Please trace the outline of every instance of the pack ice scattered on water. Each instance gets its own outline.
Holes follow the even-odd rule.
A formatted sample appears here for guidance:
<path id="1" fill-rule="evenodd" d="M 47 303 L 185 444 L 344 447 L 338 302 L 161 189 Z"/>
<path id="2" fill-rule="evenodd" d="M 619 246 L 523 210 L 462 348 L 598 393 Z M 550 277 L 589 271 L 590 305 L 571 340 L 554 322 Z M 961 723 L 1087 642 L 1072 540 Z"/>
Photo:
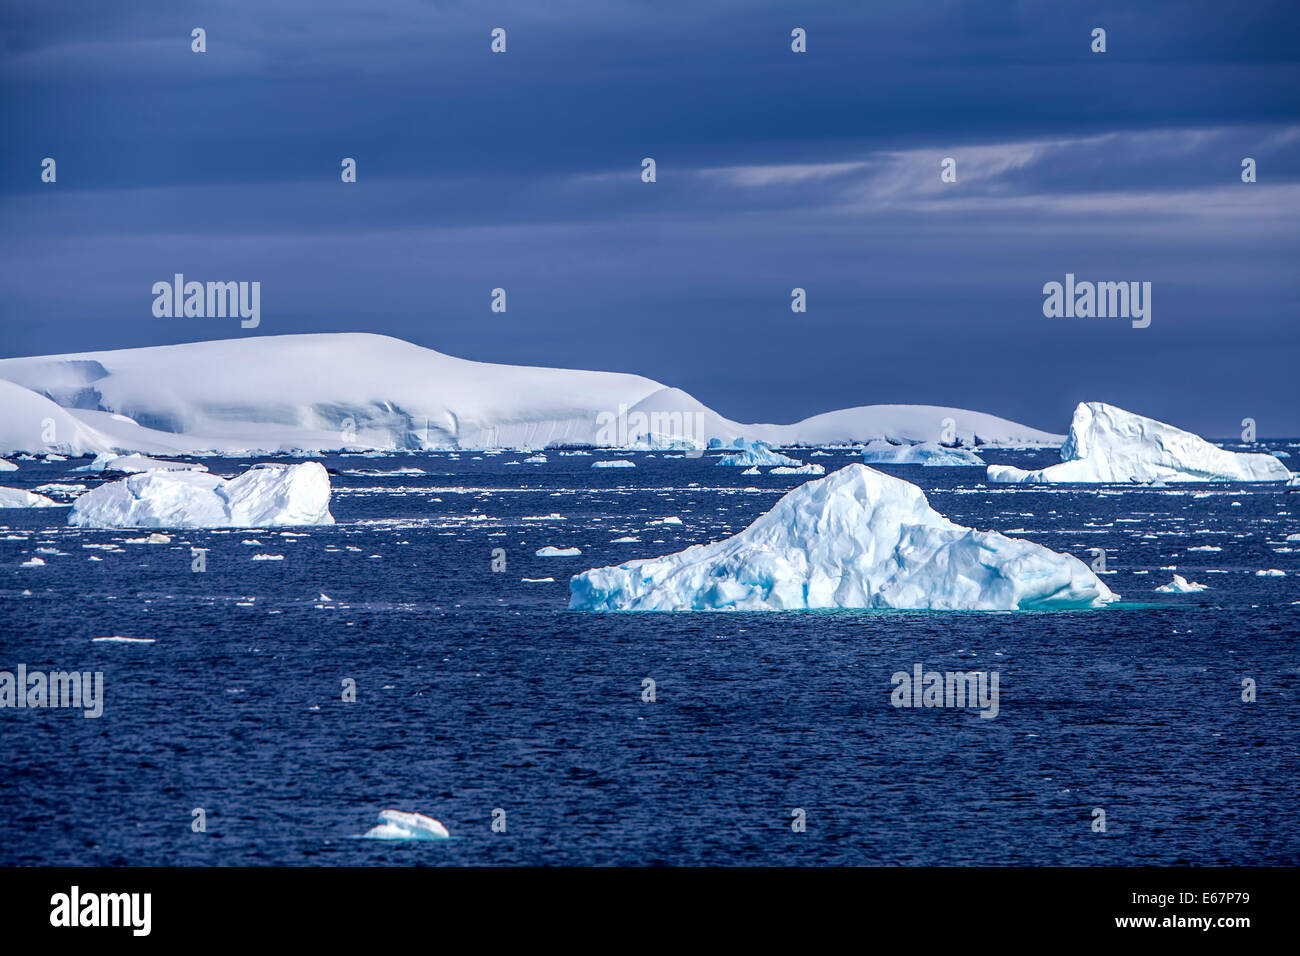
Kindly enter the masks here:
<path id="1" fill-rule="evenodd" d="M 383 810 L 378 815 L 379 823 L 364 834 L 364 838 L 390 840 L 427 840 L 448 839 L 450 835 L 446 828 L 437 820 L 422 814 L 391 810 Z"/>
<path id="2" fill-rule="evenodd" d="M 1245 481 L 1286 481 L 1291 473 L 1281 461 L 1269 454 L 1235 453 L 1220 448 L 1190 432 L 1099 402 L 1078 404 L 1065 442 L 1061 448 L 1061 462 L 1032 472 L 1005 465 L 988 465 L 987 476 L 989 481 L 1029 483 L 1048 482 L 1089 483 Z"/>
<path id="3" fill-rule="evenodd" d="M 318 461 L 298 464 L 256 466 L 234 479 L 225 479 L 199 471 L 145 471 L 94 489 L 78 497 L 67 520 L 70 525 L 97 528 L 206 528 L 329 525 L 335 522 L 329 510 L 331 489 L 328 474 Z"/>
<path id="4" fill-rule="evenodd" d="M 865 464 L 918 464 L 928 466 L 984 466 L 985 462 L 976 454 L 968 449 L 947 447 L 935 442 L 925 442 L 912 445 L 897 445 L 881 440 L 873 440 L 864 447 L 862 455 Z"/>
<path id="5" fill-rule="evenodd" d="M 1096 608 L 1118 598 L 1081 560 L 1026 541 L 959 526 L 933 510 L 919 487 L 858 463 L 790 491 L 769 511 L 733 537 L 666 556 L 586 571 L 572 578 L 570 609 L 599 611 L 764 610 L 843 608 L 987 610 Z"/>

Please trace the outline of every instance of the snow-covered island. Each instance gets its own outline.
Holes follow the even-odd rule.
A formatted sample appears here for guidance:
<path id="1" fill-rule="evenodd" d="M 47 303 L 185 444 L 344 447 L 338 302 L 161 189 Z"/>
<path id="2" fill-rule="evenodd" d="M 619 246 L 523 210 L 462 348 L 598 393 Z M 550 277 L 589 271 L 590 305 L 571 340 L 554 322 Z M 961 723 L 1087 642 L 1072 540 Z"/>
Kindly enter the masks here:
<path id="1" fill-rule="evenodd" d="M 331 525 L 335 522 L 329 510 L 331 491 L 328 473 L 318 462 L 309 462 L 293 465 L 259 465 L 230 480 L 199 471 L 148 470 L 100 486 L 78 497 L 68 517 L 68 525 L 92 528 L 222 528 Z"/>
<path id="2" fill-rule="evenodd" d="M 1032 472 L 1005 465 L 988 465 L 988 481 L 1024 483 L 1119 483 L 1148 482 L 1287 481 L 1292 474 L 1280 460 L 1269 454 L 1235 453 L 1220 448 L 1190 432 L 1096 401 L 1077 405 L 1066 440 L 1060 451 L 1062 462 Z"/>
<path id="3" fill-rule="evenodd" d="M 738 535 L 712 544 L 697 545 L 672 555 L 586 571 L 572 578 L 570 609 L 591 611 L 772 610 L 852 608 L 956 610 L 1045 610 L 1100 607 L 1118 598 L 1081 560 L 1027 541 L 961 527 L 933 510 L 919 487 L 858 463 L 792 490 Z"/>
<path id="4" fill-rule="evenodd" d="M 681 448 L 704 450 L 714 441 L 726 446 L 741 438 L 775 447 L 850 444 L 879 439 L 909 443 L 936 440 L 949 428 L 961 444 L 1058 445 L 1063 438 L 984 413 L 936 406 L 874 405 L 833 411 L 791 424 L 744 424 L 727 419 L 683 391 L 636 374 L 518 366 L 463 360 L 392 337 L 368 333 L 324 333 L 253 337 L 153 347 L 0 360 L 0 455 L 20 452 L 86 455 L 138 453 L 149 456 L 248 455 L 344 450 L 535 449 L 566 445 L 632 449 Z"/>

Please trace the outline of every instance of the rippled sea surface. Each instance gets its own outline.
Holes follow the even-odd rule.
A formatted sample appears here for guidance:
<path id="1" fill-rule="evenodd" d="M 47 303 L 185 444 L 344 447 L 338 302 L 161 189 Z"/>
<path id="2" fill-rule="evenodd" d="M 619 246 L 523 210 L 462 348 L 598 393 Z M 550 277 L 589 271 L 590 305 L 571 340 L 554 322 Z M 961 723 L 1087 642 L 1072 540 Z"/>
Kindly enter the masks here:
<path id="1" fill-rule="evenodd" d="M 1107 582 L 1125 603 L 1102 611 L 1018 613 L 591 614 L 567 611 L 569 576 L 587 568 L 666 553 L 737 532 L 807 477 L 746 476 L 703 459 L 641 454 L 573 456 L 548 451 L 546 463 L 521 463 L 526 455 L 331 456 L 334 528 L 173 532 L 169 544 L 128 543 L 142 532 L 69 530 L 64 509 L 0 510 L 0 669 L 103 671 L 104 716 L 89 720 L 72 710 L 0 710 L 0 864 L 1272 864 L 1300 862 L 1300 540 L 1300 496 L 1278 486 L 1065 487 L 985 486 L 982 468 L 883 467 L 923 486 L 935 508 L 961 524 L 1022 536 L 1092 562 L 1094 547 L 1107 550 Z M 929 670 L 988 670 L 1000 673 L 1000 714 L 988 720 L 972 709 L 895 709 L 890 675 L 919 663 Z M 423 812 L 444 822 L 454 839 L 412 844 L 359 839 L 385 808 Z M 26 462 L 0 479 L 9 487 L 100 480 L 68 472 L 82 462 Z M 1174 569 L 1210 590 L 1185 596 L 1154 593 Z M 1053 452 L 991 451 L 986 460 L 1039 468 Z M 857 458 L 833 450 L 806 460 L 837 468 Z M 591 469 L 600 457 L 631 458 L 635 469 Z M 580 557 L 535 557 L 546 546 L 581 548 Z M 237 474 L 246 462 L 210 459 L 214 473 Z M 191 572 L 191 547 L 206 548 L 206 573 Z M 153 643 L 94 642 L 105 635 L 153 639 Z M 1094 809 L 1106 811 L 1106 832 L 1093 832 Z M 643 702 L 643 679 L 655 680 L 655 702 Z M 195 808 L 204 810 L 207 832 L 192 831 Z M 491 830 L 496 809 L 505 811 L 506 833 Z M 793 810 L 804 811 L 806 832 L 792 830 Z M 506 570 L 492 571 L 495 548 L 504 549 Z M 355 681 L 357 701 L 341 700 L 347 679 Z M 1248 677 L 1258 699 L 1241 700 Z"/>

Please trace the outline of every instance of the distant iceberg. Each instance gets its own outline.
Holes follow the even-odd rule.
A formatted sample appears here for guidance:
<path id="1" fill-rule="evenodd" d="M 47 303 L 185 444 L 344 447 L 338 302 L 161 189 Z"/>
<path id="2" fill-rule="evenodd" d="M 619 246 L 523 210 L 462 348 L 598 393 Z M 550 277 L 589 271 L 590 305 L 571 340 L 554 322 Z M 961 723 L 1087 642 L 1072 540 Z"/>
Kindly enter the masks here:
<path id="1" fill-rule="evenodd" d="M 1030 472 L 1010 466 L 988 465 L 988 481 L 1028 483 L 1047 482 L 1092 483 L 1248 481 L 1286 481 L 1291 473 L 1281 461 L 1268 454 L 1234 453 L 1218 447 L 1190 432 L 1100 402 L 1080 403 L 1075 410 L 1067 439 L 1061 448 L 1061 463 Z"/>
<path id="2" fill-rule="evenodd" d="M 102 453 L 94 458 L 90 464 L 70 469 L 75 472 L 118 472 L 126 474 L 133 474 L 151 470 L 174 471 L 208 471 L 204 464 L 156 459 L 137 454 L 121 456 L 111 453 Z"/>
<path id="3" fill-rule="evenodd" d="M 1096 608 L 1118 598 L 1082 561 L 1030 542 L 961 527 L 933 510 L 919 487 L 861 464 L 852 464 L 821 479 L 808 482 L 785 495 L 773 508 L 736 536 L 669 555 L 586 571 L 572 578 L 570 609 L 600 611 L 744 610 L 748 611 L 841 608 L 981 610 Z"/>
<path id="4" fill-rule="evenodd" d="M 774 451 L 764 442 L 742 438 L 736 438 L 729 447 L 738 449 L 737 453 L 721 456 L 716 463 L 719 466 L 749 467 L 754 466 L 786 466 L 795 467 L 800 466 L 802 462 Z"/>
<path id="5" fill-rule="evenodd" d="M 422 814 L 390 810 L 383 810 L 378 815 L 379 823 L 364 834 L 364 838 L 390 840 L 427 840 L 448 839 L 450 835 L 446 828 L 437 820 Z"/>
<path id="6" fill-rule="evenodd" d="M 862 455 L 865 464 L 918 464 L 928 466 L 984 466 L 985 462 L 976 454 L 966 449 L 945 447 L 936 442 L 925 442 L 913 445 L 896 445 L 876 439 L 865 446 Z"/>
<path id="7" fill-rule="evenodd" d="M 1208 589 L 1208 586 L 1194 582 L 1189 582 L 1180 575 L 1174 574 L 1170 583 L 1153 589 L 1159 593 L 1197 593 Z"/>
<path id="8" fill-rule="evenodd" d="M 328 474 L 318 461 L 292 465 L 260 465 L 231 480 L 196 471 L 145 471 L 93 489 L 77 499 L 67 520 L 70 525 L 95 528 L 220 528 L 331 525 L 335 522 L 329 510 L 331 490 Z"/>
<path id="9" fill-rule="evenodd" d="M 818 463 L 811 463 L 795 467 L 781 466 L 770 469 L 769 475 L 815 475 L 819 476 L 825 474 L 825 467 Z"/>

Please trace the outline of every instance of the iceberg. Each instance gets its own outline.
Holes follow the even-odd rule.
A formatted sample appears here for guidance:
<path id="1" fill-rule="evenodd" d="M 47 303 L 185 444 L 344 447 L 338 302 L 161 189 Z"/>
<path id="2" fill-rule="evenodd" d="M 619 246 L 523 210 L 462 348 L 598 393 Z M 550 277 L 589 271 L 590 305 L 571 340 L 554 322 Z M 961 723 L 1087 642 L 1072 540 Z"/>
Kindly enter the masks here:
<path id="1" fill-rule="evenodd" d="M 732 443 L 731 447 L 738 449 L 737 453 L 721 456 L 716 463 L 719 466 L 749 467 L 754 466 L 782 466 L 799 467 L 802 462 L 774 451 L 764 442 L 738 438 Z"/>
<path id="2" fill-rule="evenodd" d="M 1061 463 L 1030 472 L 1010 466 L 990 465 L 987 470 L 988 481 L 1028 483 L 1049 482 L 1092 483 L 1250 481 L 1286 481 L 1291 473 L 1281 461 L 1269 454 L 1235 453 L 1220 448 L 1192 433 L 1097 401 L 1077 405 L 1065 443 L 1061 446 Z"/>
<path id="3" fill-rule="evenodd" d="M 318 461 L 291 465 L 258 465 L 232 480 L 197 471 L 146 471 L 100 486 L 78 497 L 68 517 L 68 525 L 95 528 L 227 528 L 284 526 L 331 525 L 335 522 L 329 510 L 331 489 L 328 474 Z"/>
<path id="4" fill-rule="evenodd" d="M 163 460 L 136 454 L 121 456 L 110 453 L 105 453 L 96 456 L 89 464 L 71 469 L 75 472 L 114 472 L 130 474 L 153 470 L 176 471 L 208 471 L 207 467 L 200 463 L 195 463 Z"/>
<path id="5" fill-rule="evenodd" d="M 383 810 L 378 815 L 379 823 L 364 834 L 364 838 L 394 840 L 427 840 L 448 839 L 450 835 L 446 828 L 437 820 L 422 814 L 390 810 Z"/>
<path id="6" fill-rule="evenodd" d="M 579 548 L 575 547 L 560 548 L 548 545 L 536 551 L 534 556 L 541 557 L 573 557 L 580 556 L 582 552 Z"/>
<path id="7" fill-rule="evenodd" d="M 20 489 L 5 487 L 0 487 L 0 508 L 16 508 L 57 507 L 58 503 L 43 495 Z"/>
<path id="8" fill-rule="evenodd" d="M 957 610 L 1045 610 L 1100 607 L 1118 598 L 1081 560 L 1027 541 L 961 527 L 933 510 L 918 486 L 858 463 L 793 489 L 743 531 L 730 538 L 665 556 L 585 571 L 571 579 L 570 609 L 596 611 L 746 610 L 753 611 L 842 608 Z"/>
<path id="9" fill-rule="evenodd" d="M 1170 583 L 1153 589 L 1159 593 L 1196 593 L 1201 591 L 1208 590 L 1208 586 L 1194 582 L 1189 582 L 1180 575 L 1174 574 Z"/>
<path id="10" fill-rule="evenodd" d="M 950 467 L 963 466 L 984 466 L 985 462 L 975 453 L 966 449 L 946 447 L 936 442 L 925 442 L 913 445 L 896 445 L 876 439 L 865 446 L 862 454 L 863 462 L 869 464 L 913 464 Z"/>
<path id="11" fill-rule="evenodd" d="M 817 462 L 795 467 L 787 467 L 783 466 L 770 469 L 768 475 L 816 475 L 820 476 L 825 474 L 825 467 Z"/>

